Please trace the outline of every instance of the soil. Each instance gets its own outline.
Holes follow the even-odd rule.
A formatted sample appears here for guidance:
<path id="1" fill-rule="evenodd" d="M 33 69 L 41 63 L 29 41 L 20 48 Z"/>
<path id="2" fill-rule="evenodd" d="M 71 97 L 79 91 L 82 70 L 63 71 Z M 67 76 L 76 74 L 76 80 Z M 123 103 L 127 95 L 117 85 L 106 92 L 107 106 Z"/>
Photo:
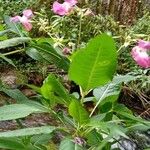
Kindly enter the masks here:
<path id="1" fill-rule="evenodd" d="M 125 105 L 137 115 L 138 115 L 143 118 L 147 120 L 150 120 L 150 97 L 149 97 L 147 93 L 147 95 L 142 93 L 136 93 L 132 90 L 128 88 L 130 87 L 124 86 L 122 90 L 119 98 L 119 102 Z"/>

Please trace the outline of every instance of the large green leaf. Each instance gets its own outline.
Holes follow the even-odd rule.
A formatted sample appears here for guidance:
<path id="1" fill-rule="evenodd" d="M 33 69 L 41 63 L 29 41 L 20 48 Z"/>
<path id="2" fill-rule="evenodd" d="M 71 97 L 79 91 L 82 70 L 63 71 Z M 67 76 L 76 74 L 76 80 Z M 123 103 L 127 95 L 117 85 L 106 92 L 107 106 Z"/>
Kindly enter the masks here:
<path id="1" fill-rule="evenodd" d="M 6 138 L 11 137 L 15 137 L 28 136 L 33 135 L 44 134 L 48 134 L 53 132 L 56 128 L 52 126 L 44 126 L 40 127 L 36 127 L 30 128 L 19 129 L 17 130 L 4 132 L 0 132 L 0 136 L 1 138 L 6 137 Z"/>
<path id="2" fill-rule="evenodd" d="M 74 99 L 73 99 L 69 106 L 69 114 L 81 125 L 88 122 L 89 120 L 89 114 L 88 113 L 78 100 Z"/>
<path id="3" fill-rule="evenodd" d="M 0 49 L 3 49 L 11 47 L 16 46 L 23 43 L 31 41 L 31 38 L 25 37 L 14 37 L 16 38 L 9 39 L 2 41 L 0 41 Z"/>
<path id="4" fill-rule="evenodd" d="M 18 138 L 0 138 L 0 148 L 6 149 L 17 150 L 24 150 L 25 148 L 25 144 L 24 146 Z"/>
<path id="5" fill-rule="evenodd" d="M 23 104 L 10 104 L 12 105 L 7 105 L 0 107 L 0 121 L 9 120 L 11 120 L 25 117 L 33 113 L 40 113 L 47 112 L 40 109 L 38 109 L 38 108 L 31 105 L 31 106 Z"/>
<path id="6" fill-rule="evenodd" d="M 116 69 L 117 61 L 117 54 L 114 41 L 113 40 L 111 37 L 105 34 L 103 34 L 96 37 L 89 42 L 86 48 L 82 49 L 77 51 L 75 55 L 73 56 L 69 71 L 69 78 L 78 84 L 82 87 L 84 91 L 87 91 L 91 89 L 105 84 L 112 79 Z"/>
<path id="7" fill-rule="evenodd" d="M 60 82 L 55 76 L 51 74 L 51 75 L 48 76 L 45 80 L 41 88 L 41 93 L 43 96 L 44 97 L 47 99 L 49 99 L 53 104 L 54 102 L 51 101 L 53 101 L 58 98 L 60 100 L 55 103 L 61 103 L 60 102 L 68 106 L 70 102 L 70 97 L 68 92 Z"/>
<path id="8" fill-rule="evenodd" d="M 47 62 L 49 63 L 53 63 L 58 67 L 64 69 L 66 71 L 67 71 L 69 67 L 69 63 L 70 63 L 68 59 L 65 57 L 57 53 L 57 51 L 48 43 L 40 43 L 38 44 L 32 44 L 31 47 L 27 48 L 26 53 L 31 57 L 36 60 L 41 61 Z"/>
<path id="9" fill-rule="evenodd" d="M 72 141 L 74 140 L 68 139 L 64 139 L 61 143 L 59 149 L 60 150 L 83 150 L 83 148 L 77 144 Z"/>

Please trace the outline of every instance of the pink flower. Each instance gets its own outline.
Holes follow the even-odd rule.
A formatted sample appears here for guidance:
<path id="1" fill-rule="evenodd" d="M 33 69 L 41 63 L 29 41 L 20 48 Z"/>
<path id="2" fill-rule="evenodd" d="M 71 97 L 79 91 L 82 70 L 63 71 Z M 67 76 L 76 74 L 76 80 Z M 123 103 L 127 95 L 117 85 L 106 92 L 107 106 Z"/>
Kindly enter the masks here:
<path id="1" fill-rule="evenodd" d="M 150 68 L 150 55 L 149 57 L 148 53 L 150 50 L 150 42 L 146 41 L 140 40 L 137 46 L 136 46 L 132 49 L 131 54 L 133 58 L 139 66 L 143 67 L 144 68 Z"/>
<path id="2" fill-rule="evenodd" d="M 53 3 L 53 8 L 52 9 L 54 13 L 60 15 L 60 16 L 64 16 L 64 15 L 68 14 L 72 7 L 71 6 L 69 3 L 65 2 L 61 4 L 56 1 Z"/>
<path id="3" fill-rule="evenodd" d="M 139 40 L 138 45 L 140 47 L 144 49 L 150 49 L 150 42 L 149 41 Z"/>
<path id="4" fill-rule="evenodd" d="M 69 13 L 73 8 L 73 6 L 78 2 L 75 0 L 67 0 L 63 3 L 62 4 L 56 1 L 53 3 L 52 9 L 54 13 L 59 15 L 62 16 L 69 14 Z"/>
<path id="5" fill-rule="evenodd" d="M 63 54 L 66 55 L 71 54 L 71 49 L 67 47 L 66 46 L 63 50 Z"/>
<path id="6" fill-rule="evenodd" d="M 33 13 L 31 9 L 28 9 L 23 11 L 23 16 L 28 17 L 26 18 L 31 19 L 33 17 Z"/>
<path id="7" fill-rule="evenodd" d="M 32 10 L 28 9 L 23 11 L 23 16 L 19 16 L 11 17 L 10 21 L 15 22 L 21 22 L 24 27 L 27 31 L 30 31 L 32 28 L 32 24 L 30 22 L 31 17 L 32 19 L 33 14 Z"/>

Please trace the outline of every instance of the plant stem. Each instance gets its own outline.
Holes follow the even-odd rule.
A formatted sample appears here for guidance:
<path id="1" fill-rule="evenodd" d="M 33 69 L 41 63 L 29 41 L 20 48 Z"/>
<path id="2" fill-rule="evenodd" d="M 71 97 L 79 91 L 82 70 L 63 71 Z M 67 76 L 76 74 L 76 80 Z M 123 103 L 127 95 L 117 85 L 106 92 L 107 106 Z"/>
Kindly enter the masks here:
<path id="1" fill-rule="evenodd" d="M 100 103 L 101 101 L 104 97 L 107 92 L 108 88 L 109 90 L 110 85 L 108 85 L 106 89 L 102 95 L 99 99 L 97 103 L 93 109 L 89 117 L 91 117 Z"/>
<path id="2" fill-rule="evenodd" d="M 20 119 L 17 119 L 15 120 L 19 127 L 22 128 L 24 127 Z"/>
<path id="3" fill-rule="evenodd" d="M 23 49 L 19 49 L 21 50 L 17 50 L 6 53 L 2 54 L 5 56 L 13 54 L 20 52 L 26 51 Z"/>
<path id="4" fill-rule="evenodd" d="M 79 87 L 80 89 L 81 100 L 81 104 L 83 104 L 83 102 L 85 95 L 81 87 L 82 86 Z"/>

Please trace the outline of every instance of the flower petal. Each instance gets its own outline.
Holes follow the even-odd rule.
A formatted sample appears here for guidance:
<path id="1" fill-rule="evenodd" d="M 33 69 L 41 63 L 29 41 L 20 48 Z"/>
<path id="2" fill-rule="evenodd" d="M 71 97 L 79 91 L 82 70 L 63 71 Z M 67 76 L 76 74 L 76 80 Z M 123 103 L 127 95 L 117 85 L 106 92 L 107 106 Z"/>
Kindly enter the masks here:
<path id="1" fill-rule="evenodd" d="M 63 52 L 64 55 L 70 54 L 71 53 L 71 49 L 67 47 L 65 47 L 62 52 Z"/>
<path id="2" fill-rule="evenodd" d="M 33 14 L 32 10 L 30 9 L 25 10 L 23 12 L 23 16 L 27 17 L 28 19 L 32 18 Z"/>
<path id="3" fill-rule="evenodd" d="M 142 47 L 137 46 L 133 48 L 131 52 L 131 54 L 133 58 L 139 66 L 143 67 L 144 68 L 150 68 L 150 58 L 147 52 L 146 51 L 142 51 L 144 50 L 140 48 Z"/>
<path id="4" fill-rule="evenodd" d="M 149 41 L 139 40 L 138 45 L 140 47 L 144 49 L 150 49 L 150 42 Z"/>
<path id="5" fill-rule="evenodd" d="M 66 2 L 62 3 L 62 4 L 57 2 L 56 0 L 53 4 L 53 8 L 52 9 L 54 13 L 60 15 L 60 16 L 64 16 L 64 15 L 68 14 L 71 8 L 71 5 L 70 4 Z"/>
<path id="6" fill-rule="evenodd" d="M 27 17 L 23 16 L 22 16 L 20 20 L 20 21 L 23 25 L 26 30 L 29 31 L 32 29 L 32 24 L 31 24 L 29 19 Z"/>
<path id="7" fill-rule="evenodd" d="M 11 17 L 10 20 L 12 22 L 19 22 L 21 17 L 19 16 L 14 16 L 16 17 Z"/>
<path id="8" fill-rule="evenodd" d="M 29 22 L 25 22 L 27 23 L 22 23 L 24 27 L 27 31 L 30 31 L 32 28 L 32 24 Z"/>

